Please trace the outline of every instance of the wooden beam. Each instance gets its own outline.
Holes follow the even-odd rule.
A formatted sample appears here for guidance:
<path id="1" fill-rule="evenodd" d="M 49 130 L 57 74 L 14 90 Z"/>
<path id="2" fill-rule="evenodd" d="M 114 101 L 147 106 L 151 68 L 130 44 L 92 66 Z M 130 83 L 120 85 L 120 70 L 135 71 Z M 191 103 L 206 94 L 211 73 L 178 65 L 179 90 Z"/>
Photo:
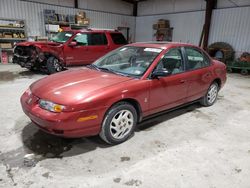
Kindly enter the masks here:
<path id="1" fill-rule="evenodd" d="M 211 22 L 212 14 L 213 9 L 216 7 L 217 1 L 218 0 L 205 0 L 206 2 L 206 11 L 205 16 L 204 33 L 204 37 L 203 46 L 202 44 L 203 49 L 207 50 L 209 37 L 210 31 Z"/>
<path id="2" fill-rule="evenodd" d="M 74 7 L 77 8 L 78 8 L 78 0 L 74 0 Z"/>

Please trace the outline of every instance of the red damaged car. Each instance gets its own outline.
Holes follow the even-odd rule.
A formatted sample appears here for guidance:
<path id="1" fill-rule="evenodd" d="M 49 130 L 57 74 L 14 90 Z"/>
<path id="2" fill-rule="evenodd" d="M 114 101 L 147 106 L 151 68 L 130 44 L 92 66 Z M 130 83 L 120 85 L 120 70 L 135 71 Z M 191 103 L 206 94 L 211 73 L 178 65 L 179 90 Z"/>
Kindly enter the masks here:
<path id="1" fill-rule="evenodd" d="M 175 43 L 151 43 L 137 43 L 121 47 L 109 53 L 96 61 L 91 65 L 84 67 L 79 70 L 70 70 L 46 77 L 32 84 L 28 90 L 21 96 L 21 102 L 23 110 L 39 128 L 48 133 L 64 137 L 78 137 L 94 135 L 99 135 L 106 142 L 110 144 L 118 144 L 125 141 L 132 135 L 136 125 L 144 119 L 156 114 L 191 102 L 198 101 L 205 106 L 212 106 L 216 101 L 219 90 L 222 88 L 226 81 L 226 66 L 222 63 L 216 60 L 211 59 L 203 50 L 195 46 L 189 44 Z"/>
<path id="2" fill-rule="evenodd" d="M 55 36 L 48 42 L 26 42 L 18 43 L 14 49 L 13 63 L 19 64 L 22 67 L 26 68 L 30 70 L 46 70 L 50 74 L 61 71 L 68 66 L 76 66 L 90 64 L 102 56 L 111 51 L 123 45 L 127 44 L 127 42 L 123 35 L 119 32 L 115 30 L 107 30 L 88 29 L 84 30 L 72 30 L 60 32 Z"/>

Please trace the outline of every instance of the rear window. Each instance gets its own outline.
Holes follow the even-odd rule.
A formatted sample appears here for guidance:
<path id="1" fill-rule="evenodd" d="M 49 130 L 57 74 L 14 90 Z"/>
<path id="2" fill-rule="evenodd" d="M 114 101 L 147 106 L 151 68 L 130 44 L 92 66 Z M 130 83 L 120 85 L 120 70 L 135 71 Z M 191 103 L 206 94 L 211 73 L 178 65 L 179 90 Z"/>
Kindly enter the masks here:
<path id="1" fill-rule="evenodd" d="M 127 44 L 127 42 L 123 35 L 120 33 L 110 33 L 112 39 L 114 43 L 115 44 L 120 45 L 125 44 L 123 45 Z"/>

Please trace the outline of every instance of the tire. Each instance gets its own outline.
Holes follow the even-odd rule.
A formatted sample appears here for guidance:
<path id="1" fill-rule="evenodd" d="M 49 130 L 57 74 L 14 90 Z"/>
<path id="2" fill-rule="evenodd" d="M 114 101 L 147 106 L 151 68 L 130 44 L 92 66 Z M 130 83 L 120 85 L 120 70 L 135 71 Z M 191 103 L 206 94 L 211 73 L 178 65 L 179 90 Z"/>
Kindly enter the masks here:
<path id="1" fill-rule="evenodd" d="M 209 107 L 207 106 L 211 106 L 216 102 L 218 95 L 219 87 L 217 83 L 215 82 L 213 82 L 208 89 L 208 90 L 205 96 L 201 98 L 200 103 L 204 106 Z"/>
<path id="2" fill-rule="evenodd" d="M 240 73 L 243 75 L 248 75 L 248 70 L 244 69 L 242 69 Z"/>
<path id="3" fill-rule="evenodd" d="M 208 47 L 208 48 L 210 56 L 214 57 L 216 53 L 216 52 L 221 51 L 223 54 L 223 58 L 220 60 L 223 61 L 225 63 L 230 60 L 233 60 L 234 58 L 234 50 L 230 44 L 223 42 L 217 42 L 212 44 Z"/>
<path id="4" fill-rule="evenodd" d="M 231 68 L 227 68 L 227 72 L 229 73 L 233 73 L 233 69 Z"/>
<path id="5" fill-rule="evenodd" d="M 49 75 L 50 74 L 51 74 L 62 71 L 63 69 L 63 68 L 58 59 L 54 57 L 49 57 L 47 61 L 47 66 L 46 64 Z"/>
<path id="6" fill-rule="evenodd" d="M 113 145 L 119 144 L 125 141 L 130 138 L 130 137 L 134 132 L 135 127 L 137 123 L 137 119 L 138 119 L 136 110 L 130 103 L 124 102 L 120 102 L 115 105 L 109 109 L 104 118 L 101 131 L 99 135 L 103 141 L 104 140 L 107 143 Z"/>

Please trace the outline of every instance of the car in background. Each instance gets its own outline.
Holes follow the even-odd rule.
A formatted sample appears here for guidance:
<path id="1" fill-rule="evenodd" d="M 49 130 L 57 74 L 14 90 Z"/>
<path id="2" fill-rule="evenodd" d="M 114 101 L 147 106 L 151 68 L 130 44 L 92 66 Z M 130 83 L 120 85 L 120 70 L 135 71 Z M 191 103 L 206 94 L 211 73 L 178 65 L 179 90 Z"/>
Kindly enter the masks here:
<path id="1" fill-rule="evenodd" d="M 180 43 L 162 43 L 152 42 L 150 43 L 136 43 L 124 46 L 107 54 L 90 65 L 77 70 L 70 70 L 49 76 L 38 81 L 32 84 L 26 92 L 21 96 L 21 102 L 23 110 L 28 117 L 42 130 L 48 133 L 64 137 L 78 137 L 95 135 L 99 135 L 106 142 L 110 144 L 118 144 L 124 142 L 132 135 L 137 124 L 143 120 L 159 113 L 197 101 L 206 106 L 212 106 L 216 101 L 219 90 L 223 87 L 226 81 L 226 66 L 219 61 L 211 59 L 207 53 L 200 48 L 193 45 Z"/>
<path id="2" fill-rule="evenodd" d="M 45 42 L 25 42 L 19 43 L 15 46 L 14 51 L 13 63 L 19 64 L 22 67 L 32 70 L 36 69 L 37 70 L 47 70 L 49 74 L 62 71 L 64 67 L 71 66 L 76 66 L 90 64 L 100 57 L 109 52 L 123 45 L 127 44 L 127 42 L 123 35 L 119 32 L 115 30 L 107 30 L 87 29 L 85 30 L 72 30 L 64 31 L 60 32 L 51 39 L 51 41 Z"/>

